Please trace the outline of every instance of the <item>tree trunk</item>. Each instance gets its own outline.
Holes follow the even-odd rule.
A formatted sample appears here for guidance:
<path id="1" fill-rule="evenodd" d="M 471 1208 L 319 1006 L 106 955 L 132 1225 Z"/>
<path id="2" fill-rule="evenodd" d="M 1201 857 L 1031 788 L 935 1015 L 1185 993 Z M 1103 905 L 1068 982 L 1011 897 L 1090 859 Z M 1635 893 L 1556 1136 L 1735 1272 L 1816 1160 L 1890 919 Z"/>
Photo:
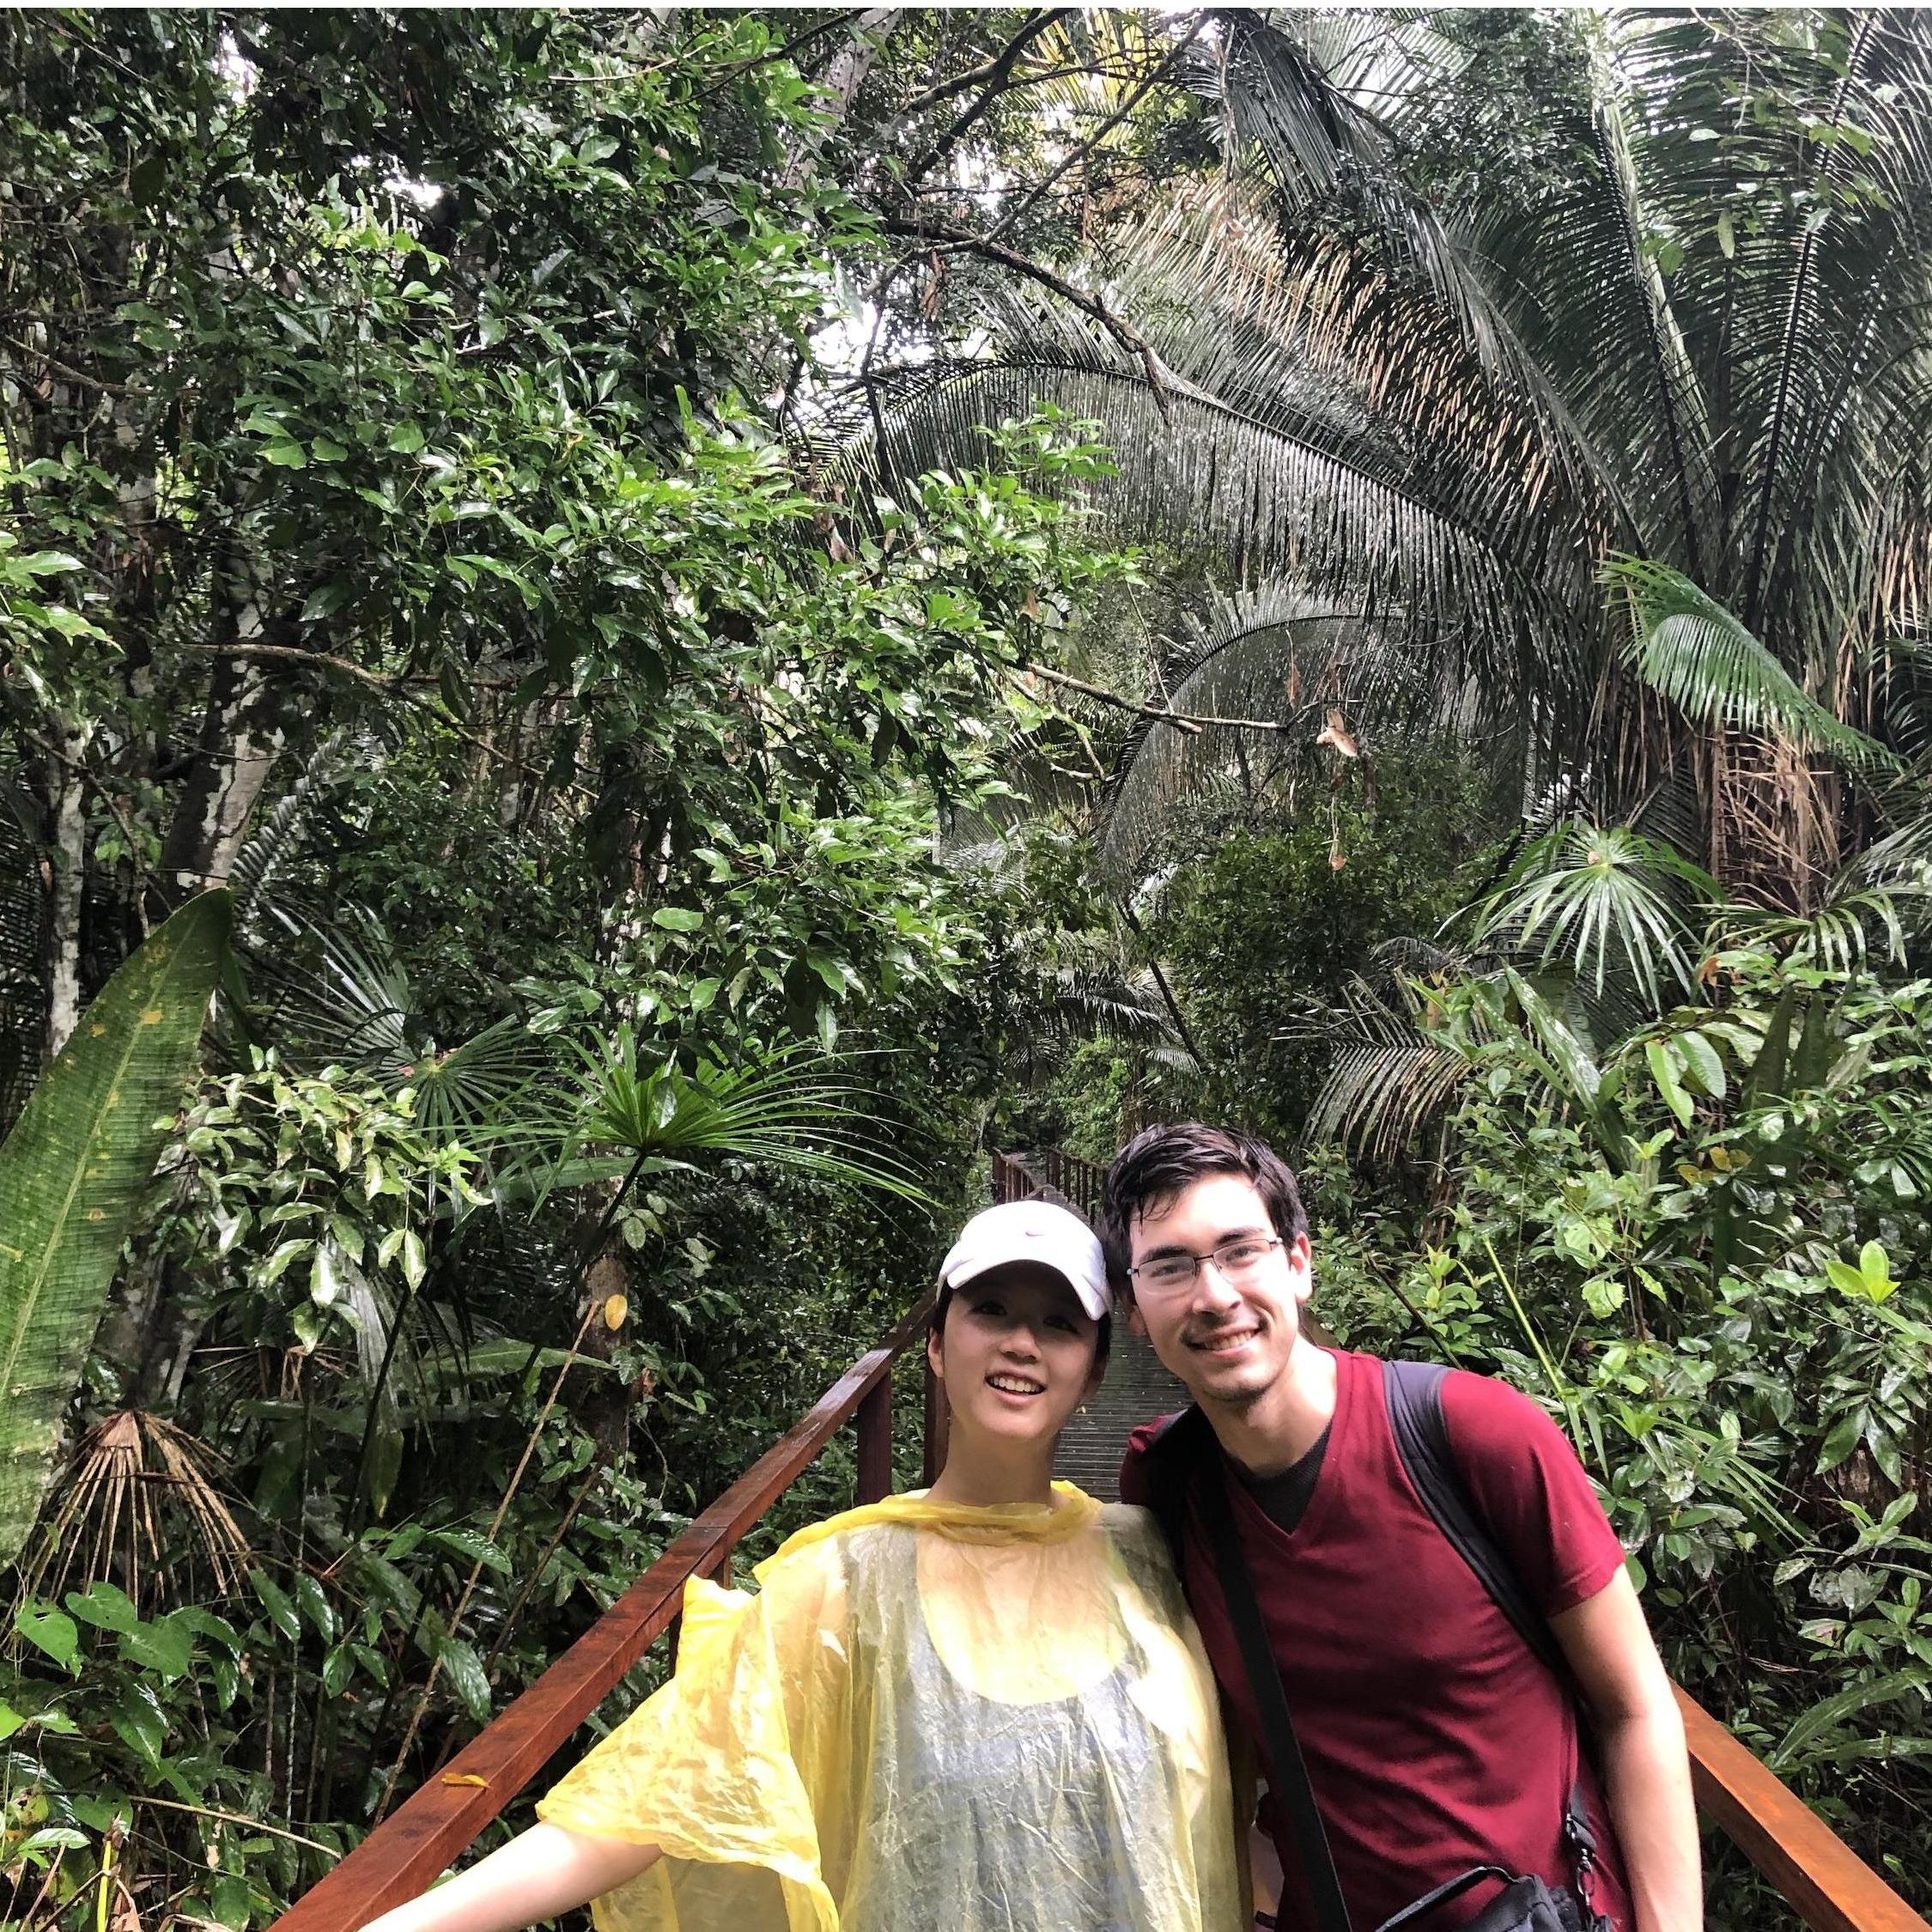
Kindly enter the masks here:
<path id="1" fill-rule="evenodd" d="M 830 63 L 823 84 L 830 97 L 823 105 L 823 118 L 805 145 L 793 156 L 785 171 L 782 183 L 788 187 L 799 187 L 811 178 L 826 144 L 848 117 L 860 90 L 895 23 L 899 9 L 882 6 L 863 11 L 854 21 L 850 37 Z"/>
<path id="2" fill-rule="evenodd" d="M 79 732 L 63 732 L 59 747 L 64 757 L 74 762 L 57 764 L 52 775 L 53 801 L 51 828 L 52 866 L 46 941 L 47 999 L 45 1054 L 49 1061 L 59 1052 L 77 1024 L 81 997 L 81 913 L 85 878 L 86 836 L 84 779 L 77 768 L 86 739 Z"/>
<path id="3" fill-rule="evenodd" d="M 225 654 L 216 659 L 197 757 L 164 841 L 161 872 L 171 895 L 179 900 L 227 879 L 283 742 L 275 694 L 258 662 Z M 231 556 L 220 575 L 226 592 L 218 646 L 261 641 L 267 630 L 266 587 L 249 560 Z"/>

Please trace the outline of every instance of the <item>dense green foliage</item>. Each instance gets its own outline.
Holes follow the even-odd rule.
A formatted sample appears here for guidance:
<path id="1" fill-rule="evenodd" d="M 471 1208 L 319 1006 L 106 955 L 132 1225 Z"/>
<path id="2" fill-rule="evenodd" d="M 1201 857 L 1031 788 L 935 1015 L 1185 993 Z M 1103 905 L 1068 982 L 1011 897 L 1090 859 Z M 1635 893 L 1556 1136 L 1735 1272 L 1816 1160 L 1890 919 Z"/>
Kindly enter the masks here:
<path id="1" fill-rule="evenodd" d="M 1352 1341 L 1434 1355 L 1505 1375 L 1548 1401 L 1567 1422 L 1638 1565 L 1672 1668 L 1911 1894 L 1925 1886 L 1912 1820 L 1923 1800 L 1923 1739 L 1932 1695 L 1932 1630 L 1925 1620 L 1932 1297 L 1925 1285 L 1932 1230 L 1932 1139 L 1917 1103 L 1928 1067 L 1926 981 L 1812 962 L 1719 934 L 1693 999 L 1595 1044 L 1582 1003 L 1511 973 L 1416 987 L 1421 1044 L 1454 1070 L 1440 1127 L 1421 1137 L 1434 1154 L 1434 1206 L 1424 1216 L 1349 1210 L 1327 1253 L 1323 1310 Z"/>
<path id="2" fill-rule="evenodd" d="M 1932 192 L 1932 34 L 1896 14 L 908 9 L 882 12 L 39 14 L 0 17 L 0 1120 L 7 1170 L 49 1184 L 54 1054 L 117 1012 L 115 970 L 211 884 L 235 908 L 198 1076 L 101 1205 L 119 1263 L 32 1340 L 52 1369 L 38 1410 L 0 1403 L 8 1441 L 56 1436 L 64 1455 L 12 1576 L 0 1677 L 0 1861 L 24 1929 L 263 1923 L 536 1674 L 915 1294 L 988 1149 L 1060 1145 L 1097 1160 L 1151 1118 L 1228 1117 L 1295 1149 L 1315 1222 L 1320 1310 L 1346 1340 L 1499 1371 L 1551 1406 L 1600 1479 L 1676 1673 L 1923 1907 L 1932 1550 L 1932 1173 L 1924 943 L 1925 298 Z M 851 1492 L 844 1443 L 778 1506 L 747 1554 Z M 1758 1925 L 1775 1911 L 1732 1861 L 1713 1918 Z"/>
<path id="3" fill-rule="evenodd" d="M 802 483 L 759 403 L 828 311 L 831 250 L 862 245 L 868 220 L 841 190 L 793 173 L 818 124 L 798 75 L 756 21 L 449 15 L 19 17 L 7 23 L 11 325 L 3 779 L 46 889 L 16 902 L 39 997 L 9 1037 L 29 1063 L 62 1040 L 130 943 L 205 878 L 234 883 L 238 927 L 200 1089 L 175 1122 L 104 1322 L 78 1302 L 45 1340 L 88 1367 L 48 1396 L 70 1453 L 17 1573 L 3 1711 L 6 1856 L 39 1924 L 100 1912 L 258 1924 L 556 1654 L 917 1290 L 993 1083 L 975 890 L 937 862 L 938 813 L 973 809 L 1040 708 L 1012 682 L 1116 568 L 1062 501 L 1099 463 L 1069 425 L 1012 427 L 975 466 L 874 492 L 862 523 Z M 836 1456 L 786 1515 L 850 1493 Z M 29 1113 L 7 1156 L 30 1168 L 55 1151 Z"/>

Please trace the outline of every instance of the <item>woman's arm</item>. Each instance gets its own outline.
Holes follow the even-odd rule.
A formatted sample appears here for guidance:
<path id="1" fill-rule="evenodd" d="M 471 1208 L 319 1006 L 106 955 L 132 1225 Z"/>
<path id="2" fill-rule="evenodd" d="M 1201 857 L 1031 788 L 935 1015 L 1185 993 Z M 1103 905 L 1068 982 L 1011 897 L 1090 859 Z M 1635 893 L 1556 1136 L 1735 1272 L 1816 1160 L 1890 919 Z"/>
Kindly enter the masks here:
<path id="1" fill-rule="evenodd" d="M 657 1846 L 581 1834 L 541 1822 L 453 1879 L 373 1921 L 366 1932 L 516 1932 L 582 1905 L 646 1871 L 661 1855 Z"/>

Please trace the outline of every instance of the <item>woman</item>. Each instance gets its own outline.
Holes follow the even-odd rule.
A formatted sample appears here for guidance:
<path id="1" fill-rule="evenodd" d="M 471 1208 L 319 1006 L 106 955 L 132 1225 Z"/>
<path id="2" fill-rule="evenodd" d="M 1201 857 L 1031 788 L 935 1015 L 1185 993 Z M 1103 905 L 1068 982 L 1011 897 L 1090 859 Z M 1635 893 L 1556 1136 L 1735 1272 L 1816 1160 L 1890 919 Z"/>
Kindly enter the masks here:
<path id="1" fill-rule="evenodd" d="M 1100 1244 L 1076 1216 L 1042 1202 L 993 1207 L 971 1219 L 945 1261 L 927 1355 L 951 1410 L 949 1456 L 933 1488 L 854 1510 L 798 1533 L 760 1571 L 755 1599 L 694 1580 L 688 1589 L 676 1678 L 607 1738 L 538 1806 L 541 1823 L 440 1888 L 377 1920 L 373 1932 L 510 1932 L 594 1899 L 598 1932 L 1231 1932 L 1243 1923 L 1228 1773 L 1212 1676 L 1153 1522 L 1139 1510 L 1101 1504 L 1049 1475 L 1058 1432 L 1103 1373 L 1111 1325 Z"/>

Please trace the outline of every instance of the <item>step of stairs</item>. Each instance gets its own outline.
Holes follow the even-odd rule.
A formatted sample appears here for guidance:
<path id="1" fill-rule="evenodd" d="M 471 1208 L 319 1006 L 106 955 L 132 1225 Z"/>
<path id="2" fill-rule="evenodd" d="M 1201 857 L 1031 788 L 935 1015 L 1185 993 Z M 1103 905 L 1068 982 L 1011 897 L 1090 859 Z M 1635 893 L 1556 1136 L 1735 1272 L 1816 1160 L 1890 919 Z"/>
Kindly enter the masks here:
<path id="1" fill-rule="evenodd" d="M 1115 1318 L 1108 1370 L 1102 1383 L 1060 1436 L 1054 1473 L 1102 1501 L 1117 1501 L 1120 1464 L 1130 1431 L 1139 1425 L 1186 1406 L 1189 1398 L 1184 1386 L 1165 1370 L 1148 1343 L 1130 1333 L 1124 1320 Z"/>

